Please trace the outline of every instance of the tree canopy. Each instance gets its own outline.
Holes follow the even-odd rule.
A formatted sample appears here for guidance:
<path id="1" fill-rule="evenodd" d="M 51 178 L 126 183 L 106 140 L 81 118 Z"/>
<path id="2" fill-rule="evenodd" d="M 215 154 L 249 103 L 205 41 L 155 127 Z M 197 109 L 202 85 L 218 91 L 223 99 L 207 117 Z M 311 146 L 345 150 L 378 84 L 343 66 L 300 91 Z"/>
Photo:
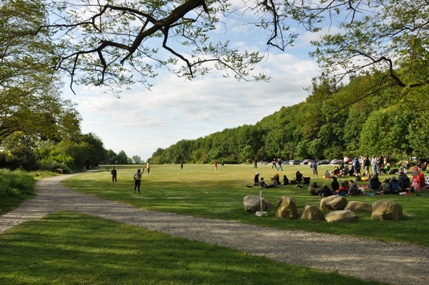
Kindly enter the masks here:
<path id="1" fill-rule="evenodd" d="M 41 31 L 49 30 L 57 35 L 62 45 L 61 56 L 56 68 L 67 72 L 71 79 L 71 85 L 75 82 L 122 89 L 137 80 L 151 87 L 150 79 L 156 76 L 163 67 L 178 75 L 190 78 L 206 74 L 213 69 L 223 70 L 225 76 L 234 76 L 239 79 L 268 80 L 263 74 L 252 74 L 254 66 L 262 60 L 264 48 L 250 50 L 233 48 L 232 38 L 220 39 L 216 36 L 220 29 L 228 34 L 228 19 L 233 17 L 236 23 L 260 30 L 268 48 L 273 47 L 282 51 L 294 43 L 303 31 L 321 32 L 323 38 L 313 42 L 315 49 L 312 53 L 324 70 L 323 76 L 339 81 L 348 75 L 357 76 L 375 72 L 381 73 L 379 79 L 366 93 L 393 85 L 401 87 L 401 93 L 405 95 L 411 90 L 428 84 L 428 2 L 424 0 L 407 1 L 397 0 L 322 0 L 290 1 L 242 1 L 212 0 L 142 1 L 138 0 L 122 1 L 74 0 L 54 1 L 49 5 L 50 23 L 42 27 Z"/>
<path id="2" fill-rule="evenodd" d="M 28 135 L 35 135 L 47 139 L 58 139 L 74 135 L 80 132 L 79 121 L 79 115 L 70 101 L 62 100 L 58 91 L 61 87 L 58 75 L 54 73 L 53 67 L 55 50 L 48 33 L 36 33 L 37 29 L 43 24 L 47 16 L 42 2 L 36 1 L 13 0 L 0 2 L 0 59 L 1 63 L 0 72 L 0 143 L 7 137 L 15 132 L 23 132 Z"/>

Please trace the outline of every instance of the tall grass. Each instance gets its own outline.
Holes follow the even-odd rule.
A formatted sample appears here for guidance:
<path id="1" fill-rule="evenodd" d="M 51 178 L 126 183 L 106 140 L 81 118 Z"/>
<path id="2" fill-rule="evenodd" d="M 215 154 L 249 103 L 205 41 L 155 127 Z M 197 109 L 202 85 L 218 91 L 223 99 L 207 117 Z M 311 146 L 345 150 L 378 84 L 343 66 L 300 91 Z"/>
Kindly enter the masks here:
<path id="1" fill-rule="evenodd" d="M 32 176 L 24 171 L 18 170 L 12 171 L 5 169 L 0 169 L 0 213 L 8 211 L 16 207 L 20 203 L 34 195 L 34 187 L 35 181 Z"/>
<path id="2" fill-rule="evenodd" d="M 17 170 L 11 171 L 7 169 L 0 169 L 0 213 L 6 212 L 18 207 L 20 203 L 34 196 L 34 186 L 36 181 L 43 178 L 48 177 L 55 175 L 54 173 L 46 171 L 41 171 L 29 172 L 21 170 Z"/>
<path id="3" fill-rule="evenodd" d="M 246 184 L 253 184 L 253 177 L 256 171 L 267 180 L 277 172 L 282 176 L 286 174 L 291 180 L 298 169 L 306 176 L 312 177 L 311 170 L 308 166 L 283 166 L 284 171 L 276 171 L 269 166 L 261 165 L 255 170 L 252 165 L 227 165 L 215 171 L 212 165 L 185 165 L 183 170 L 179 165 L 152 165 L 150 175 L 144 174 L 142 184 L 142 194 L 133 194 L 133 175 L 140 166 L 118 166 L 118 184 L 111 184 L 110 173 L 104 170 L 97 173 L 85 173 L 63 181 L 64 185 L 81 192 L 153 210 L 171 212 L 209 218 L 233 220 L 245 223 L 292 230 L 301 230 L 372 238 L 382 241 L 395 241 L 412 243 L 429 246 L 429 215 L 427 205 L 429 201 L 429 193 L 425 192 L 420 196 L 401 196 L 397 195 L 346 197 L 349 201 L 354 200 L 372 203 L 380 199 L 391 199 L 402 205 L 405 213 L 403 218 L 399 221 L 380 221 L 372 220 L 369 213 L 358 213 L 359 219 L 358 223 L 329 223 L 322 221 L 312 221 L 280 219 L 275 216 L 275 209 L 268 211 L 268 217 L 258 217 L 244 210 L 243 199 L 246 195 L 259 195 L 259 187 L 246 188 Z M 309 203 L 319 205 L 321 197 L 309 195 L 306 188 L 297 188 L 291 185 L 276 188 L 264 189 L 263 196 L 274 205 L 283 196 L 289 196 L 295 199 L 299 210 Z M 322 178 L 316 179 L 310 179 L 320 185 L 331 181 Z M 321 166 L 318 171 L 332 170 L 334 166 Z M 359 182 L 358 185 L 364 186 L 369 182 Z M 380 178 L 390 177 L 386 175 Z"/>

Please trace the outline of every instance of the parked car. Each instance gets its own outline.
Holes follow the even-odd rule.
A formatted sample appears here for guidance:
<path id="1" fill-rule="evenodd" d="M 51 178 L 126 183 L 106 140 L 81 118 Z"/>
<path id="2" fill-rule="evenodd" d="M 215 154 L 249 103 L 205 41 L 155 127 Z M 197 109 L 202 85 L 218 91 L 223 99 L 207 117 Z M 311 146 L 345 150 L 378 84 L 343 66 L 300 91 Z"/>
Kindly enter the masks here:
<path id="1" fill-rule="evenodd" d="M 316 163 L 319 165 L 326 164 L 330 164 L 330 161 L 328 160 L 321 160 Z"/>
<path id="2" fill-rule="evenodd" d="M 289 160 L 289 163 L 287 164 L 292 165 L 300 165 L 301 161 L 302 160 Z"/>
<path id="3" fill-rule="evenodd" d="M 331 160 L 330 164 L 343 164 L 344 163 L 343 160 L 340 160 L 334 159 L 332 160 Z"/>
<path id="4" fill-rule="evenodd" d="M 310 164 L 315 160 L 309 159 L 304 159 L 301 163 L 301 164 L 306 165 Z"/>

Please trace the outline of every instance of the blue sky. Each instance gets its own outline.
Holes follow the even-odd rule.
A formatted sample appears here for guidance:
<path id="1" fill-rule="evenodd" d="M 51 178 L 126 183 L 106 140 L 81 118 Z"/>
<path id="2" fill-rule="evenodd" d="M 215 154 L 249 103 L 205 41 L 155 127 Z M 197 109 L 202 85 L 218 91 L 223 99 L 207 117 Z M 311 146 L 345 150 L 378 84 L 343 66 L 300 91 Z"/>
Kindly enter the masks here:
<path id="1" fill-rule="evenodd" d="M 117 152 L 124 150 L 128 156 L 138 155 L 145 160 L 158 148 L 166 148 L 182 139 L 196 139 L 227 128 L 234 128 L 244 124 L 255 124 L 263 118 L 277 111 L 283 106 L 290 106 L 303 101 L 309 94 L 303 89 L 311 85 L 311 79 L 320 73 L 316 63 L 308 57 L 309 41 L 317 36 L 304 33 L 295 46 L 289 48 L 284 52 L 272 49 L 265 59 L 257 66 L 255 73 L 263 72 L 272 78 L 269 82 L 239 82 L 232 78 L 224 78 L 215 70 L 211 75 L 189 81 L 167 72 L 161 73 L 159 77 L 153 81 L 154 87 L 149 91 L 139 84 L 132 85 L 131 89 L 121 94 L 120 98 L 102 92 L 94 87 L 79 87 L 75 89 L 76 95 L 72 94 L 66 81 L 63 92 L 63 97 L 71 100 L 77 104 L 77 108 L 83 119 L 81 125 L 83 133 L 94 133 L 102 139 L 105 148 Z M 226 30 L 218 29 L 213 36 L 228 37 L 236 48 L 266 50 L 266 38 L 261 31 L 257 32 L 252 26 L 243 25 L 235 17 L 226 23 L 234 28 Z"/>

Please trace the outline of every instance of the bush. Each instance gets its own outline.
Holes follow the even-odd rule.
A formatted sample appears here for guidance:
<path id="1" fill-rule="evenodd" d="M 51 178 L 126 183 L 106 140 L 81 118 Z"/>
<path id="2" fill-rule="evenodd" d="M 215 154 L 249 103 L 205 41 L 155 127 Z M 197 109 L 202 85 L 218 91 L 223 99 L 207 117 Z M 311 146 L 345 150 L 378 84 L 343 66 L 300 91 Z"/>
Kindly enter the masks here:
<path id="1" fill-rule="evenodd" d="M 0 169 L 0 213 L 11 210 L 11 209 L 15 208 L 23 201 L 34 195 L 34 187 L 35 181 L 31 175 L 24 171 L 20 170 L 11 171 L 7 169 Z"/>
<path id="2" fill-rule="evenodd" d="M 23 146 L 21 147 L 17 147 L 12 150 L 8 152 L 2 152 L 0 155 L 0 167 L 7 168 L 13 170 L 17 169 L 22 168 L 26 170 L 38 170 L 38 164 L 36 155 L 33 150 Z"/>
<path id="3" fill-rule="evenodd" d="M 63 171 L 63 173 L 71 173 L 71 170 L 66 164 L 58 162 L 54 160 L 48 159 L 44 159 L 39 162 L 39 169 L 53 172 L 56 170 L 54 169 L 61 168 Z"/>

